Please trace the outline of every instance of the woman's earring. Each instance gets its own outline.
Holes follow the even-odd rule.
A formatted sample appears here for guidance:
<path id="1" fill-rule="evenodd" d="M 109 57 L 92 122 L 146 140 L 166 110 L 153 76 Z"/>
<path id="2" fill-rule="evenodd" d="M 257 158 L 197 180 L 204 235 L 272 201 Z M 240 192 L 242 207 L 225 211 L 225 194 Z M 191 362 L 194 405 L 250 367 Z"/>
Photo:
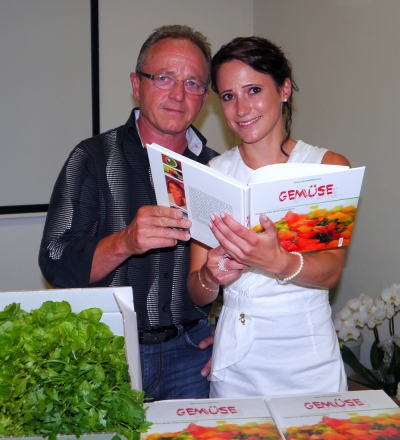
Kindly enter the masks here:
<path id="1" fill-rule="evenodd" d="M 288 107 L 288 99 L 286 98 L 284 98 L 284 100 L 282 104 L 282 115 L 284 115 L 286 110 Z"/>

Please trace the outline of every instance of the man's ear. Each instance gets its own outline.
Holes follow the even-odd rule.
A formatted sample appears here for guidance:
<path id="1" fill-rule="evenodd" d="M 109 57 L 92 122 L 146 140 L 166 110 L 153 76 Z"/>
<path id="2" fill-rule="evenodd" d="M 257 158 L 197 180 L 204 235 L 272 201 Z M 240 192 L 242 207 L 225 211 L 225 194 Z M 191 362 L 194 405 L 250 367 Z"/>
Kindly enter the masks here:
<path id="1" fill-rule="evenodd" d="M 202 98 L 202 105 L 203 105 L 210 93 L 209 89 L 208 91 L 207 89 Z"/>
<path id="2" fill-rule="evenodd" d="M 136 73 L 132 72 L 130 75 L 130 80 L 132 85 L 132 89 L 135 100 L 140 101 L 139 93 L 140 79 L 140 78 Z"/>

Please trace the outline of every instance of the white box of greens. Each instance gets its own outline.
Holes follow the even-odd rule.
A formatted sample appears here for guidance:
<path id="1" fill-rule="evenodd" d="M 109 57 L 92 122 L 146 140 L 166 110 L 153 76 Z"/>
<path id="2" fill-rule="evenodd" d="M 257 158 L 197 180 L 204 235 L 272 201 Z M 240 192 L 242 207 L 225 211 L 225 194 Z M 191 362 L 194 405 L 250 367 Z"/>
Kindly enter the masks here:
<path id="1" fill-rule="evenodd" d="M 113 287 L 111 288 L 53 289 L 38 291 L 22 291 L 0 292 L 0 311 L 13 302 L 20 304 L 22 309 L 28 312 L 33 309 L 37 309 L 46 301 L 68 301 L 74 313 L 78 313 L 83 310 L 94 307 L 99 308 L 104 312 L 100 321 L 108 325 L 114 334 L 125 337 L 125 347 L 131 382 L 131 388 L 142 391 L 141 369 L 136 314 L 134 310 L 132 287 Z M 81 435 L 80 440 L 110 440 L 116 434 L 112 433 L 99 433 Z M 75 435 L 58 435 L 57 437 L 63 440 L 76 440 Z M 19 440 L 43 440 L 43 437 L 13 437 Z"/>

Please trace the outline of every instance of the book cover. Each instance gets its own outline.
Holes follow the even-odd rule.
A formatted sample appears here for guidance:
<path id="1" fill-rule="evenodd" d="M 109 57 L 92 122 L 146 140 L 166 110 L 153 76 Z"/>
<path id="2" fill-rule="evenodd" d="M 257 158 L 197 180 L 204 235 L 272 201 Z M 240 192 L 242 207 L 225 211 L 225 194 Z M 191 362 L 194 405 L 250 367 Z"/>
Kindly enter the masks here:
<path id="1" fill-rule="evenodd" d="M 354 439 L 367 440 L 400 439 L 400 409 L 392 399 L 382 390 L 366 390 L 340 393 L 326 393 L 322 394 L 267 398 L 266 402 L 277 426 L 284 440 L 311 439 L 338 440 Z"/>
<path id="2" fill-rule="evenodd" d="M 288 251 L 304 252 L 344 247 L 349 246 L 354 226 L 365 168 L 346 168 L 340 167 L 335 171 L 336 166 L 308 164 L 282 164 L 282 173 L 291 171 L 289 165 L 295 165 L 300 173 L 304 168 L 310 174 L 297 177 L 293 169 L 293 177 L 267 182 L 250 182 L 251 187 L 250 196 L 250 227 L 257 232 L 263 232 L 262 227 L 259 223 L 259 218 L 262 213 L 266 214 L 275 224 L 282 247 Z M 268 166 L 255 171 L 268 171 Z"/>
<path id="3" fill-rule="evenodd" d="M 279 440 L 281 437 L 275 425 L 263 398 L 259 397 L 248 397 L 250 398 L 214 399 L 190 399 L 159 401 L 147 404 L 146 419 L 153 423 L 146 434 L 142 434 L 142 440 L 180 439 L 191 440 L 199 439 L 206 440 L 228 439 L 271 440 Z"/>
<path id="4" fill-rule="evenodd" d="M 294 163 L 269 165 L 255 170 L 245 184 L 216 170 L 184 157 L 156 144 L 147 145 L 154 186 L 158 204 L 182 209 L 184 215 L 192 220 L 191 234 L 193 238 L 211 247 L 217 247 L 218 243 L 208 226 L 211 215 L 226 212 L 243 225 L 257 232 L 263 231 L 259 221 L 259 216 L 264 213 L 270 217 L 278 231 L 278 236 L 284 250 L 301 252 L 349 246 L 356 215 L 365 168 L 354 168 L 332 165 Z M 175 200 L 170 192 L 175 192 L 177 196 Z"/>

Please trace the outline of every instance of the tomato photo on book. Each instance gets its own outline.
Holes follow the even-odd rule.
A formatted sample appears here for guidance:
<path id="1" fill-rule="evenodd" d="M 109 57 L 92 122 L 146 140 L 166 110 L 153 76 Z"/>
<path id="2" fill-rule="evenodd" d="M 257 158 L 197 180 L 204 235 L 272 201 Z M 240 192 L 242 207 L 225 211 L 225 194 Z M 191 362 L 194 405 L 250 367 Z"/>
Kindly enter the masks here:
<path id="1" fill-rule="evenodd" d="M 355 414 L 347 419 L 340 419 L 327 416 L 323 416 L 321 421 L 317 424 L 299 427 L 291 427 L 284 430 L 286 440 L 312 439 L 319 440 L 347 440 L 351 439 L 368 440 L 379 440 L 400 439 L 400 414 L 394 414 L 384 413 L 376 416 L 363 416 Z"/>
<path id="2" fill-rule="evenodd" d="M 280 440 L 281 438 L 275 425 L 271 423 L 255 423 L 251 422 L 246 424 L 240 425 L 233 423 L 222 423 L 215 427 L 205 426 L 201 426 L 191 422 L 186 429 L 178 432 L 158 433 L 147 434 L 147 440 L 185 440 L 209 440 L 230 439 L 253 440 L 258 440 L 262 439 L 271 440 Z"/>
<path id="3" fill-rule="evenodd" d="M 339 205 L 329 209 L 321 209 L 317 207 L 312 207 L 310 212 L 301 214 L 290 210 L 286 213 L 284 217 L 274 222 L 281 245 L 287 251 L 292 251 L 303 252 L 344 247 L 349 244 L 357 211 L 357 207 L 353 205 L 343 206 Z M 260 224 L 252 227 L 253 232 L 262 233 L 264 230 Z"/>

